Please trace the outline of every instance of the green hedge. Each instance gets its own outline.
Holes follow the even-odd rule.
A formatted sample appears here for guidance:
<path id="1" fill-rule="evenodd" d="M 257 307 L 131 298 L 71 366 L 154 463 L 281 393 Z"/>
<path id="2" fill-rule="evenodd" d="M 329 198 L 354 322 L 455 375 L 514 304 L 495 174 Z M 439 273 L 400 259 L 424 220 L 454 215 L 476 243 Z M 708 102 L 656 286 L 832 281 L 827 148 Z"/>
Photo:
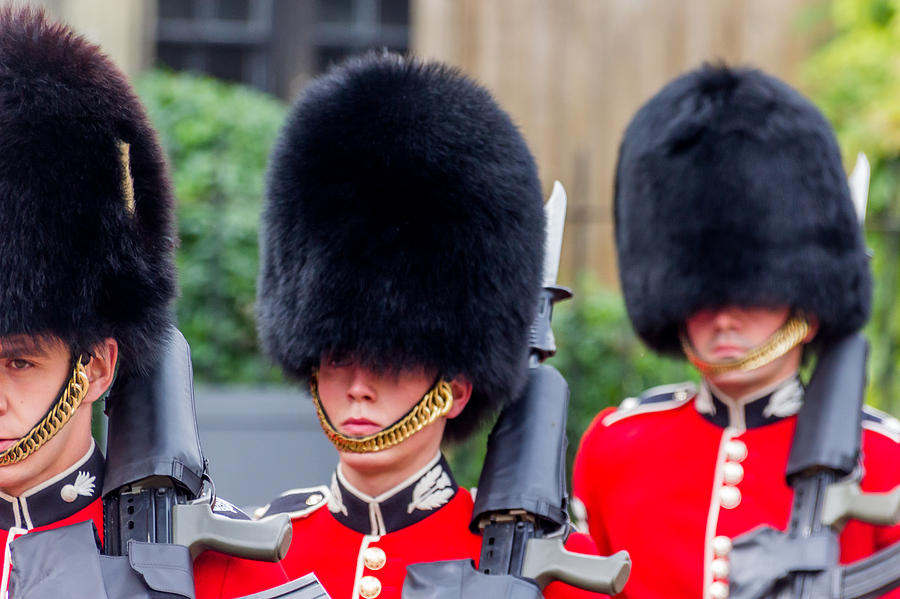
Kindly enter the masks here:
<path id="1" fill-rule="evenodd" d="M 875 278 L 873 315 L 866 332 L 872 346 L 869 363 L 870 385 L 867 401 L 894 413 L 900 413 L 900 283 L 897 278 L 900 271 L 900 0 L 833 0 L 825 4 L 824 25 L 831 33 L 807 62 L 804 71 L 804 86 L 835 127 L 848 169 L 853 166 L 858 152 L 866 152 L 873 168 L 866 224 L 867 240 L 873 251 L 872 265 Z"/>
<path id="2" fill-rule="evenodd" d="M 279 374 L 261 358 L 256 339 L 254 320 L 255 285 L 258 268 L 257 234 L 266 160 L 287 110 L 281 102 L 243 86 L 227 84 L 211 78 L 156 71 L 139 78 L 137 87 L 170 160 L 178 205 L 178 220 L 181 243 L 177 256 L 181 294 L 177 306 L 178 325 L 191 345 L 196 379 L 209 382 L 243 382 L 279 380 Z"/>

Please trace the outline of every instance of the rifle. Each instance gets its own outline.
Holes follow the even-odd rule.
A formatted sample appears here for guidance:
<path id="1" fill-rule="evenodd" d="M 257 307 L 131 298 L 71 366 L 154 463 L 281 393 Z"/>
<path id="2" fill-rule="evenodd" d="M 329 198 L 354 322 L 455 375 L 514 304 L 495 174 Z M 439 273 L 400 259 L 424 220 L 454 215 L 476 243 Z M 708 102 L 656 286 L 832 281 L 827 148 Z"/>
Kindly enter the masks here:
<path id="1" fill-rule="evenodd" d="M 55 599 L 61 595 L 103 598 L 194 597 L 192 559 L 208 548 L 248 559 L 278 561 L 287 553 L 292 531 L 289 517 L 285 513 L 257 521 L 234 519 L 213 513 L 216 505 L 228 506 L 222 511 L 237 512 L 228 504 L 217 502 L 200 443 L 195 414 L 190 349 L 182 334 L 173 328 L 160 360 L 146 377 L 132 379 L 114 387 L 108 403 L 109 433 L 107 444 L 107 472 L 104 484 L 104 556 L 98 554 L 92 524 L 88 522 L 23 536 L 9 544 L 15 563 L 10 596 Z M 328 597 L 313 575 L 243 599 Z"/>
<path id="2" fill-rule="evenodd" d="M 127 555 L 129 541 L 178 544 L 188 547 L 193 558 L 205 549 L 212 549 L 247 559 L 277 561 L 284 557 L 290 542 L 291 530 L 289 518 L 266 518 L 258 521 L 231 519 L 211 513 L 217 501 L 211 484 L 207 493 L 202 493 L 207 476 L 207 461 L 203 455 L 197 428 L 193 392 L 193 380 L 189 346 L 179 331 L 173 329 L 162 359 L 148 378 L 128 381 L 113 391 L 108 402 L 109 427 L 107 468 L 103 491 L 105 540 L 104 552 L 108 555 Z"/>
<path id="3" fill-rule="evenodd" d="M 529 376 L 524 394 L 504 409 L 489 436 L 487 454 L 480 478 L 470 528 L 483 536 L 478 572 L 462 561 L 409 565 L 402 595 L 406 599 L 425 597 L 540 597 L 532 580 L 542 589 L 555 579 L 587 590 L 615 594 L 621 591 L 630 573 L 630 559 L 627 552 L 621 551 L 608 558 L 572 553 L 565 550 L 563 544 L 571 529 L 568 515 L 565 468 L 567 407 L 569 394 L 567 383 L 556 369 L 541 363 L 556 352 L 551 323 L 553 303 L 572 296 L 568 289 L 556 285 L 565 213 L 566 195 L 561 183 L 556 182 L 550 199 L 545 206 L 548 232 L 544 271 L 544 287 L 530 335 Z"/>
<path id="4" fill-rule="evenodd" d="M 876 597 L 900 586 L 900 544 L 895 544 L 849 566 L 839 567 L 839 531 L 850 517 L 874 524 L 894 524 L 900 519 L 900 487 L 883 494 L 862 494 L 856 474 L 861 438 L 861 423 L 867 343 L 859 333 L 840 340 L 823 351 L 807 390 L 805 402 L 798 415 L 797 426 L 786 473 L 789 484 L 795 491 L 788 533 L 783 533 L 770 527 L 760 527 L 736 539 L 732 553 L 731 597 L 738 599 L 769 597 L 781 599 L 823 597 L 850 599 Z"/>
<path id="5" fill-rule="evenodd" d="M 857 463 L 860 452 L 862 408 L 866 383 L 865 373 L 868 345 L 864 337 L 857 333 L 836 341 L 823 350 L 809 383 L 798 419 L 786 472 L 787 482 L 795 491 L 788 531 L 784 534 L 770 527 L 760 527 L 736 539 L 732 552 L 731 597 L 735 599 L 829 597 L 847 599 L 876 597 L 900 586 L 900 542 L 849 566 L 839 567 L 839 532 L 848 518 L 880 525 L 900 522 L 900 485 L 889 493 L 865 494 L 860 491 Z M 861 154 L 850 180 L 858 216 L 864 220 L 869 164 Z"/>

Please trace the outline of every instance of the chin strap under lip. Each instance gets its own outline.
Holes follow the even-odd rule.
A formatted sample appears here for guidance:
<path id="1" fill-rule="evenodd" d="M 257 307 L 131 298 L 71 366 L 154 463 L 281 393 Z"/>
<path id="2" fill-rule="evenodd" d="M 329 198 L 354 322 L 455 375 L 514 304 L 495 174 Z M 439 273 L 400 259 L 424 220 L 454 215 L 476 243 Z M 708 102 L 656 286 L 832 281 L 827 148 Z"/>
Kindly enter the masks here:
<path id="1" fill-rule="evenodd" d="M 680 341 L 684 352 L 688 360 L 705 376 L 713 376 L 730 372 L 741 371 L 745 372 L 759 368 L 786 354 L 804 340 L 809 332 L 809 323 L 806 317 L 801 312 L 793 315 L 761 345 L 748 351 L 742 358 L 717 362 L 708 362 L 699 357 L 692 346 L 684 331 L 680 331 Z"/>
<path id="2" fill-rule="evenodd" d="M 72 374 L 61 391 L 58 399 L 51 407 L 45 415 L 29 432 L 0 454 L 0 467 L 15 464 L 22 461 L 34 453 L 55 436 L 58 432 L 71 418 L 81 404 L 88 391 L 90 385 L 85 368 L 82 362 L 83 356 L 79 356 L 73 366 Z"/>
<path id="3" fill-rule="evenodd" d="M 319 421 L 326 435 L 339 451 L 358 453 L 367 453 L 380 451 L 401 443 L 417 432 L 432 424 L 449 412 L 453 403 L 453 395 L 451 385 L 442 378 L 403 416 L 394 423 L 379 432 L 361 437 L 352 437 L 338 432 L 330 421 L 322 406 L 318 393 L 318 374 L 315 370 L 310 377 L 310 390 Z"/>

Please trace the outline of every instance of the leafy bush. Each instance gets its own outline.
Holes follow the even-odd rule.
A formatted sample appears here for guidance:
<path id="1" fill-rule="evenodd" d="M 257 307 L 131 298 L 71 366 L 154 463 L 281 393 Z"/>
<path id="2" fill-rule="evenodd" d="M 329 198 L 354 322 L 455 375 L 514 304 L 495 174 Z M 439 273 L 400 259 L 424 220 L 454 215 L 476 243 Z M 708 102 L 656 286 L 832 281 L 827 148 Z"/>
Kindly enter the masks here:
<path id="1" fill-rule="evenodd" d="M 866 224 L 867 240 L 873 251 L 873 270 L 875 277 L 873 317 L 866 331 L 871 343 L 869 402 L 896 413 L 900 410 L 900 378 L 896 374 L 900 366 L 900 281 L 900 155 L 900 50 L 900 3 L 896 0 L 831 0 L 827 20 L 833 35 L 809 58 L 804 71 L 806 88 L 834 125 L 848 166 L 852 166 L 858 152 L 866 152 L 873 167 Z"/>
<path id="2" fill-rule="evenodd" d="M 228 84 L 206 77 L 155 71 L 140 78 L 136 85 L 170 160 L 178 205 L 178 220 L 181 245 L 177 255 L 181 294 L 177 306 L 178 324 L 191 345 L 195 375 L 199 381 L 233 382 L 278 380 L 279 374 L 261 358 L 256 339 L 254 319 L 255 284 L 258 267 L 257 233 L 266 160 L 287 109 L 281 102 L 246 87 Z"/>

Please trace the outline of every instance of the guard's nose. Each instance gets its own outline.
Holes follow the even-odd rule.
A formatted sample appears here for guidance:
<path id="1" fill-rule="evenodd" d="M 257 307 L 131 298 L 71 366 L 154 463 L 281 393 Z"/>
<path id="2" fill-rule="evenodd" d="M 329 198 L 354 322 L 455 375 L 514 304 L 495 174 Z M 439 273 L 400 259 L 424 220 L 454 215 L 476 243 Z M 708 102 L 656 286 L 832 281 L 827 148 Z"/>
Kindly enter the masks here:
<path id="1" fill-rule="evenodd" d="M 348 397 L 352 400 L 374 400 L 377 394 L 372 375 L 366 369 L 358 368 L 354 368 L 351 374 L 350 384 L 347 391 Z"/>

